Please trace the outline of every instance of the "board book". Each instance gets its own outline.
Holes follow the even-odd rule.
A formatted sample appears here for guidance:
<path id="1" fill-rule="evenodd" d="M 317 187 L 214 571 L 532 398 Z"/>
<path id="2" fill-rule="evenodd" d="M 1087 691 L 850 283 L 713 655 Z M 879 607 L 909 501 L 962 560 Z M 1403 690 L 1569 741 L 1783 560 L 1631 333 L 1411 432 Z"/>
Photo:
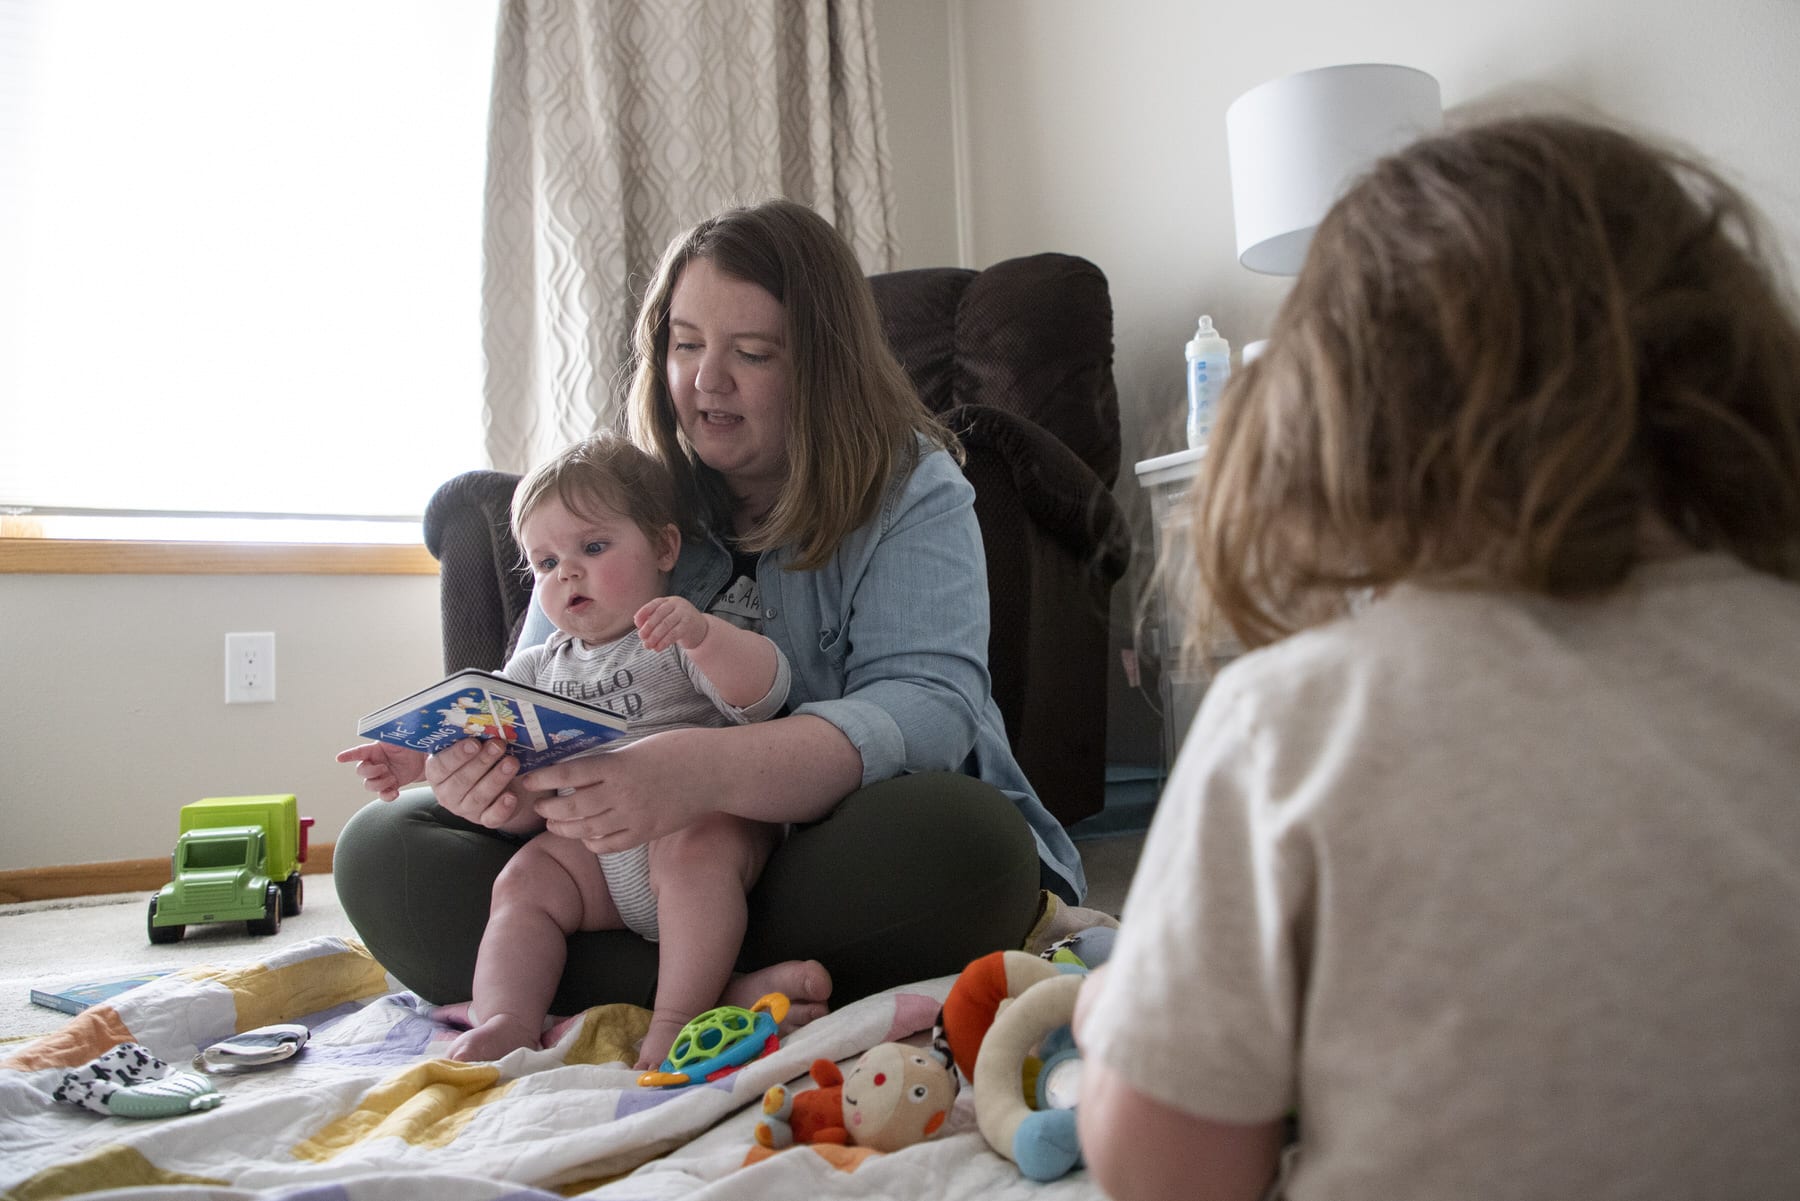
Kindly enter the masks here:
<path id="1" fill-rule="evenodd" d="M 592 750 L 628 732 L 628 720 L 620 714 L 471 668 L 452 675 L 430 687 L 364 717 L 357 725 L 360 736 L 433 754 L 467 737 L 500 738 L 509 743 L 522 771 L 530 771 Z"/>
<path id="2" fill-rule="evenodd" d="M 110 999 L 132 989 L 169 974 L 173 969 L 153 969 L 110 979 L 72 984 L 59 987 L 48 985 L 30 988 L 29 1000 L 33 1004 L 72 1015 L 78 1014 L 93 1005 Z"/>

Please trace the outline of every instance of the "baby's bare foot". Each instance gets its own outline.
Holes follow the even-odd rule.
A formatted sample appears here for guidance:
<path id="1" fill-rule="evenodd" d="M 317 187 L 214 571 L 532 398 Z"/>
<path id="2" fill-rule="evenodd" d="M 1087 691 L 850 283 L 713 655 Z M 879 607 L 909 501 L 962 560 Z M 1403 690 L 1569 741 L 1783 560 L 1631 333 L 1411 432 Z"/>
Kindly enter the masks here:
<path id="1" fill-rule="evenodd" d="M 653 1071 L 660 1070 L 687 1019 L 677 1015 L 667 1015 L 653 1014 L 651 1024 L 640 1045 L 640 1052 L 634 1071 Z"/>
<path id="2" fill-rule="evenodd" d="M 447 1058 L 468 1062 L 492 1061 L 520 1048 L 537 1049 L 540 1045 L 540 1023 L 531 1023 L 509 1014 L 499 1014 L 483 1020 L 459 1037 L 448 1050 Z"/>
<path id="3" fill-rule="evenodd" d="M 780 1028 L 783 1034 L 826 1015 L 832 986 L 831 977 L 821 963 L 812 960 L 779 963 L 732 979 L 724 992 L 721 1003 L 748 1008 L 760 997 L 772 992 L 785 994 L 791 1004 L 788 1013 Z"/>

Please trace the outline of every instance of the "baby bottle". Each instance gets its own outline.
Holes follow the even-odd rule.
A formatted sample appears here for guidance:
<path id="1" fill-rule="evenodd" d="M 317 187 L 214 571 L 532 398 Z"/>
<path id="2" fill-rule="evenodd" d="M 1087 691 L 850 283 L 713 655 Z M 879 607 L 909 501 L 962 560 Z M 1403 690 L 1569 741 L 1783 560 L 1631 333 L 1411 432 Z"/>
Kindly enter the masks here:
<path id="1" fill-rule="evenodd" d="M 1186 344 L 1187 389 L 1188 399 L 1187 422 L 1187 443 L 1190 448 L 1197 449 L 1204 446 L 1210 434 L 1218 399 L 1224 388 L 1230 372 L 1230 349 L 1228 341 L 1217 333 L 1209 315 L 1201 315 L 1195 337 Z"/>

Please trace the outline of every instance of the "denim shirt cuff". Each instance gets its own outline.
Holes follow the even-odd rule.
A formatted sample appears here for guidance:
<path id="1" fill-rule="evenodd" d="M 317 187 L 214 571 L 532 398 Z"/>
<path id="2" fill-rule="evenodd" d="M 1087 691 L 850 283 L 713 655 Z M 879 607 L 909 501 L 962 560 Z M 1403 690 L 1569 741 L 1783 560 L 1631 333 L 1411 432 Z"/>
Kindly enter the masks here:
<path id="1" fill-rule="evenodd" d="M 847 698 L 806 703 L 795 709 L 794 714 L 808 714 L 822 718 L 838 728 L 860 752 L 863 765 L 863 786 L 895 777 L 902 772 L 905 760 L 905 741 L 898 725 L 887 711 L 875 703 Z"/>

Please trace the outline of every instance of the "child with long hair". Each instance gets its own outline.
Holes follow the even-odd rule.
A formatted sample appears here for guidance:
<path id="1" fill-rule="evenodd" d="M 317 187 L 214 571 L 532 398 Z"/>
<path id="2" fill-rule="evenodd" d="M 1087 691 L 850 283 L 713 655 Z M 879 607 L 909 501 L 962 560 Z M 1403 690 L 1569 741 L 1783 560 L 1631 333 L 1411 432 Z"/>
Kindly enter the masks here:
<path id="1" fill-rule="evenodd" d="M 1114 1196 L 1259 1197 L 1368 1198 L 1800 1196 L 1800 555 L 1800 328 L 1747 204 L 1709 168 L 1615 130 L 1568 118 L 1500 121 L 1425 140 L 1377 164 L 1324 219 L 1262 356 L 1233 378 L 1199 479 L 1193 557 L 1202 609 L 1250 650 L 1215 677 L 1159 807 L 1110 962 L 1085 985 L 1075 1027 L 1087 1058 L 1079 1126 L 1089 1166 Z"/>

